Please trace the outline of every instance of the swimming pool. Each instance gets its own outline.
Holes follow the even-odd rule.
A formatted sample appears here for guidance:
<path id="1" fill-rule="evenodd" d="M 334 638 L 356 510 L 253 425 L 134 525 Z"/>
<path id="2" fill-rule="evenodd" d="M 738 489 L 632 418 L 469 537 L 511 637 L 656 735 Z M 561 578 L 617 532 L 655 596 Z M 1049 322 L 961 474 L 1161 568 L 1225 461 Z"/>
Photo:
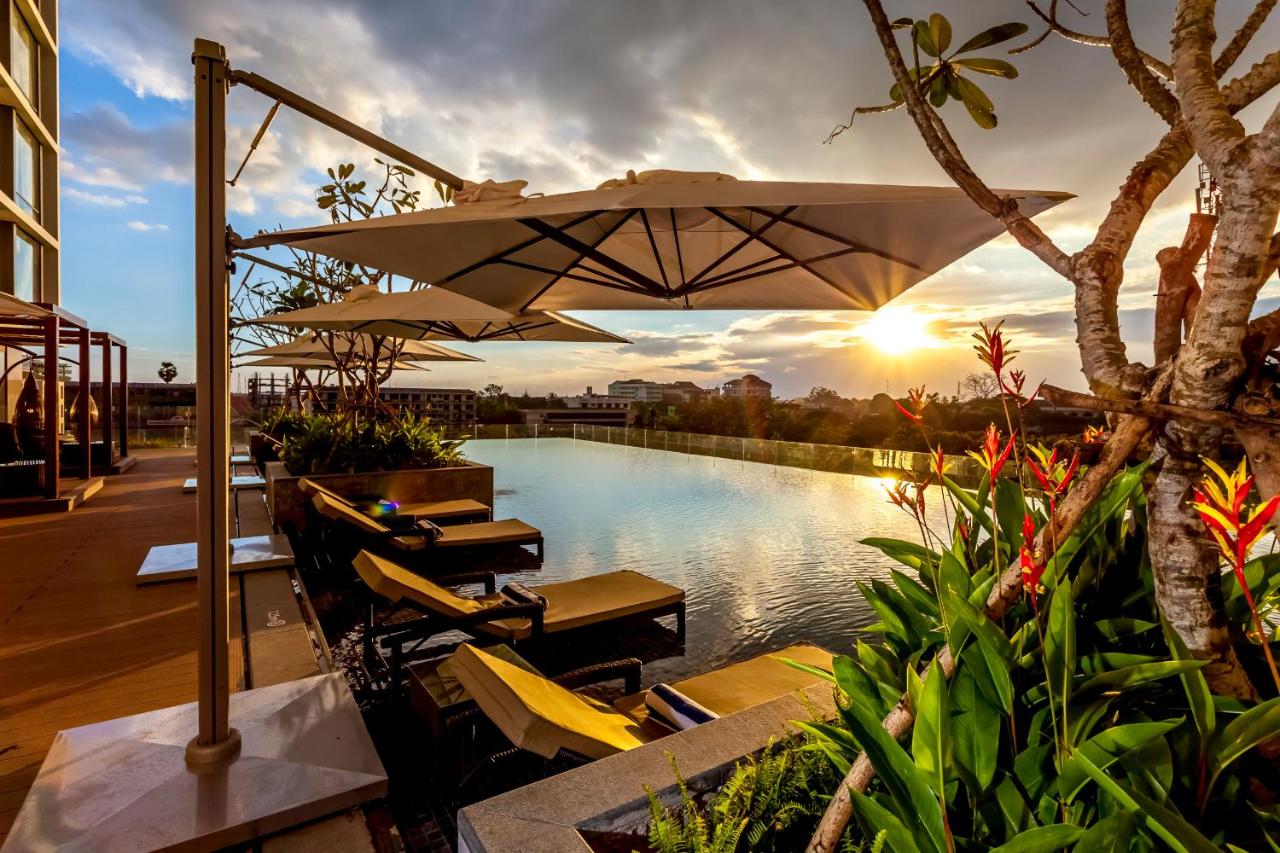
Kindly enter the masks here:
<path id="1" fill-rule="evenodd" d="M 889 577 L 889 568 L 901 566 L 858 540 L 872 535 L 919 540 L 915 521 L 889 503 L 879 479 L 560 438 L 475 440 L 465 445 L 468 457 L 495 468 L 496 517 L 518 517 L 541 528 L 546 538 L 546 559 L 539 574 L 522 578 L 533 584 L 575 578 L 615 569 L 633 569 L 686 589 L 688 614 L 685 655 L 645 664 L 645 682 L 678 678 L 801 640 L 817 643 L 838 652 L 849 648 L 858 630 L 876 619 L 859 592 L 854 581 Z"/>

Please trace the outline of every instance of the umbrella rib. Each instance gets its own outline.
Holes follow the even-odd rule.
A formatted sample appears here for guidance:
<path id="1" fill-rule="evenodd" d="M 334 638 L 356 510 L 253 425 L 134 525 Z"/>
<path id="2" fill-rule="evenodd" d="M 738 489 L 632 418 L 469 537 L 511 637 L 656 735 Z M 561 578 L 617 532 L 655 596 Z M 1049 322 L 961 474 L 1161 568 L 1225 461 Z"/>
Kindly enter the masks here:
<path id="1" fill-rule="evenodd" d="M 576 259 L 563 270 L 554 273 L 554 277 L 549 281 L 521 306 L 520 312 L 528 311 L 532 305 L 562 278 L 570 275 L 568 269 L 579 265 L 585 253 L 580 251 Z M 589 252 L 595 252 L 597 247 L 611 236 L 634 215 L 634 209 L 621 217 L 615 223 L 607 229 L 603 229 L 600 237 L 593 245 L 579 244 Z M 517 220 L 529 227 L 534 227 L 525 220 Z M 538 222 L 539 226 L 550 227 L 538 220 L 532 220 Z M 601 281 L 595 284 L 602 285 Z M 572 223 L 565 228 L 577 223 Z"/>
<path id="2" fill-rule="evenodd" d="M 606 234 L 594 245 L 588 244 L 537 218 L 524 218 L 516 220 L 521 224 L 557 243 L 580 254 L 580 259 L 573 264 L 577 265 L 583 257 L 591 259 L 607 269 L 658 295 L 662 295 L 664 291 L 658 283 L 632 267 L 600 251 L 597 247 L 606 238 Z M 620 226 L 634 215 L 635 209 L 627 211 L 615 228 Z"/>
<path id="3" fill-rule="evenodd" d="M 882 258 L 908 267 L 915 270 L 921 270 L 920 266 L 916 263 L 893 254 L 841 236 L 821 228 L 796 220 L 791 219 L 784 215 L 781 219 L 787 225 L 844 245 L 863 253 L 872 254 Z M 763 208 L 749 207 L 746 209 L 763 214 L 768 212 Z"/>
<path id="4" fill-rule="evenodd" d="M 805 264 L 815 263 L 859 252 L 853 248 L 843 248 L 801 261 L 794 259 L 782 266 L 770 268 L 728 278 L 723 277 L 705 281 L 695 288 L 690 288 L 688 292 L 696 292 L 736 283 L 800 267 L 812 273 Z M 773 261 L 784 259 L 782 255 L 768 260 Z"/>
<path id="5" fill-rule="evenodd" d="M 686 283 L 685 272 L 683 263 L 682 252 L 676 220 L 674 208 L 668 208 L 671 225 L 673 239 L 675 243 L 676 253 L 682 288 Z"/>
<path id="6" fill-rule="evenodd" d="M 696 292 L 717 286 L 727 279 L 734 278 L 741 274 L 767 264 L 788 260 L 783 256 L 775 253 L 773 256 L 755 261 L 711 277 L 690 286 L 689 291 Z M 777 270 L 767 270 L 764 272 L 771 272 Z"/>
<path id="7" fill-rule="evenodd" d="M 773 243 L 763 236 L 758 236 L 758 240 L 767 247 L 810 274 L 847 298 L 851 298 L 849 294 L 840 288 L 833 280 L 812 268 L 809 264 L 825 259 L 823 256 L 803 261 Z M 745 227 L 715 208 L 707 208 L 715 215 L 739 230 L 746 231 Z M 839 254 L 847 254 L 862 250 L 858 247 L 851 246 L 845 250 L 840 250 Z M 722 286 L 730 282 L 721 281 L 718 286 Z"/>
<path id="8" fill-rule="evenodd" d="M 453 281 L 462 276 L 475 271 L 491 263 L 497 262 L 505 258 L 509 255 L 523 250 L 543 240 L 545 236 L 537 236 L 505 249 L 496 254 L 475 262 L 440 279 L 436 284 L 443 284 Z M 563 227 L 572 228 L 595 216 L 596 211 L 591 211 L 569 222 Z"/>
<path id="9" fill-rule="evenodd" d="M 603 281 L 581 275 L 520 261 L 505 258 L 494 262 L 500 264 L 542 273 L 554 276 L 550 284 L 554 285 L 561 277 L 593 284 L 602 285 L 612 282 L 624 286 L 629 285 L 624 280 L 612 277 L 602 271 L 583 267 L 586 271 L 594 273 L 609 281 Z"/>
<path id="10" fill-rule="evenodd" d="M 684 288 L 691 289 L 696 285 L 712 270 L 718 267 L 743 248 L 753 241 L 783 218 L 796 209 L 797 205 L 791 205 L 778 212 L 769 214 L 765 222 L 753 231 L 749 232 L 739 242 L 709 264 L 687 281 Z M 720 210 L 707 207 L 707 211 L 715 213 Z"/>
<path id="11" fill-rule="evenodd" d="M 670 284 L 663 261 L 656 243 L 656 239 L 647 215 L 647 210 L 641 207 L 640 212 L 641 217 L 655 261 L 657 267 L 661 275 L 664 287 L 669 291 L 671 290 Z"/>

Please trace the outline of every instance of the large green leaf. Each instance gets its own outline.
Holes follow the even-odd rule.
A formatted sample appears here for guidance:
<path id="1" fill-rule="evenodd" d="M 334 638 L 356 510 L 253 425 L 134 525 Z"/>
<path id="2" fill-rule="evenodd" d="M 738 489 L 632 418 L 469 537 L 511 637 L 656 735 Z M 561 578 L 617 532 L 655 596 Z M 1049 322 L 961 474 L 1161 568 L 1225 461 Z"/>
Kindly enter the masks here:
<path id="1" fill-rule="evenodd" d="M 990 533 L 991 529 L 991 520 L 983 505 L 975 495 L 959 486 L 949 478 L 944 475 L 942 479 L 943 484 L 956 500 L 966 511 L 978 526 Z"/>
<path id="2" fill-rule="evenodd" d="M 883 832 L 887 849 L 896 853 L 919 853 L 920 849 L 911 833 L 898 817 L 865 795 L 851 789 L 850 793 L 853 807 L 867 837 L 874 837 Z"/>
<path id="3" fill-rule="evenodd" d="M 936 565 L 939 559 L 939 555 L 917 543 L 892 538 L 870 537 L 860 540 L 861 544 L 876 548 L 892 559 L 918 572 L 930 564 Z"/>
<path id="4" fill-rule="evenodd" d="M 1217 739 L 1212 756 L 1212 774 L 1210 782 L 1210 791 L 1225 768 L 1259 743 L 1280 734 L 1280 697 L 1274 697 L 1255 706 L 1239 716 L 1226 725 Z"/>
<path id="5" fill-rule="evenodd" d="M 931 665 L 925 678 L 923 687 L 913 699 L 913 707 L 916 719 L 913 727 L 912 752 L 916 765 L 926 777 L 934 791 L 940 797 L 945 797 L 947 769 L 951 761 L 951 724 L 946 677 L 939 665 Z"/>
<path id="6" fill-rule="evenodd" d="M 925 619 L 896 588 L 878 579 L 872 579 L 871 588 L 875 596 L 893 608 L 906 626 L 908 633 L 904 636 L 914 646 L 927 634 L 931 627 Z"/>
<path id="7" fill-rule="evenodd" d="M 1131 811 L 1118 811 L 1092 825 L 1080 838 L 1074 849 L 1077 853 L 1128 853 L 1135 823 L 1135 814 Z"/>
<path id="8" fill-rule="evenodd" d="M 1053 824 L 1033 828 L 1020 833 L 1007 843 L 990 849 L 989 853 L 1048 853 L 1065 848 L 1073 844 L 1084 835 L 1085 829 L 1068 824 Z"/>
<path id="9" fill-rule="evenodd" d="M 937 602 L 933 596 L 917 582 L 900 571 L 893 569 L 891 575 L 894 584 L 906 599 L 921 613 L 933 620 L 937 620 L 939 616 Z"/>
<path id="10" fill-rule="evenodd" d="M 1199 669 L 1206 665 L 1207 661 L 1160 661 L 1158 662 L 1134 665 L 1098 674 L 1087 679 L 1076 688 L 1081 693 L 1100 688 L 1130 687 L 1134 685 L 1178 675 Z"/>
<path id="11" fill-rule="evenodd" d="M 1053 712 L 1061 718 L 1071 698 L 1071 690 L 1076 668 L 1076 641 L 1074 597 L 1071 584 L 1062 584 L 1052 594 L 1045 638 L 1045 650 L 1043 658 L 1047 688 L 1058 709 Z"/>
<path id="12" fill-rule="evenodd" d="M 1216 712 L 1213 695 L 1201 670 L 1197 669 L 1180 673 L 1179 677 L 1188 700 L 1188 705 L 1198 737 L 1199 766 L 1202 770 L 1207 767 L 1209 750 L 1213 741 L 1216 730 Z M 1178 660 L 1193 660 L 1192 656 L 1177 633 L 1162 618 L 1161 627 L 1172 656 Z"/>
<path id="13" fill-rule="evenodd" d="M 841 656 L 832 660 L 836 682 L 851 701 L 872 703 L 874 711 L 883 718 L 898 700 L 899 691 L 878 681 L 858 662 L 848 657 Z"/>
<path id="14" fill-rule="evenodd" d="M 989 787 L 995 776 L 999 754 L 1001 717 L 999 709 L 988 700 L 979 687 L 973 669 L 972 657 L 981 654 L 974 645 L 962 653 L 949 688 L 953 750 L 957 765 L 968 774 L 979 793 Z"/>
<path id="15" fill-rule="evenodd" d="M 940 852 L 948 849 L 940 804 L 909 755 L 881 726 L 881 721 L 869 709 L 855 703 L 847 709 L 843 709 L 843 717 L 890 794 L 900 817 L 907 819 L 917 846 L 924 850 Z"/>
<path id="16" fill-rule="evenodd" d="M 1057 782 L 1058 792 L 1067 802 L 1071 801 L 1088 780 L 1088 775 L 1079 759 L 1082 754 L 1094 767 L 1105 768 L 1122 757 L 1125 753 L 1138 748 L 1155 738 L 1160 737 L 1181 723 L 1183 718 L 1168 721 L 1122 724 L 1104 730 L 1077 748 L 1063 764 Z"/>
<path id="17" fill-rule="evenodd" d="M 1086 774 L 1123 807 L 1136 812 L 1145 827 L 1164 841 L 1173 849 L 1182 853 L 1218 853 L 1219 848 L 1207 839 L 1175 812 L 1147 797 L 1122 785 L 1096 766 L 1080 753 L 1076 753 L 1075 757 Z"/>
<path id="18" fill-rule="evenodd" d="M 1008 62 L 1003 60 L 988 58 L 976 58 L 958 58 L 951 60 L 953 64 L 981 73 L 1013 80 L 1019 75 L 1015 66 Z"/>
<path id="19" fill-rule="evenodd" d="M 995 487 L 995 499 L 1000 532 L 999 536 L 1001 548 L 1012 556 L 1017 554 L 1022 542 L 1021 528 L 1027 508 L 1021 485 L 1015 480 L 1000 478 Z M 961 77 L 959 85 L 963 93 L 966 84 L 973 86 Z"/>
<path id="20" fill-rule="evenodd" d="M 950 47 L 952 35 L 951 25 L 947 18 L 939 13 L 932 13 L 929 20 L 929 28 L 932 39 L 940 54 L 945 52 Z"/>
<path id="21" fill-rule="evenodd" d="M 992 27 L 977 34 L 966 41 L 956 50 L 957 54 L 979 49 L 1001 43 L 1017 37 L 1027 32 L 1028 28 L 1026 24 L 1019 22 L 1013 22 Z"/>
<path id="22" fill-rule="evenodd" d="M 965 621 L 969 629 L 977 639 L 976 646 L 979 652 L 974 661 L 980 665 L 974 667 L 978 682 L 990 700 L 1007 713 L 1012 712 L 1013 688 L 1009 673 L 1011 650 L 1009 643 L 1003 632 L 972 604 L 958 596 L 950 595 L 947 600 L 948 612 Z"/>

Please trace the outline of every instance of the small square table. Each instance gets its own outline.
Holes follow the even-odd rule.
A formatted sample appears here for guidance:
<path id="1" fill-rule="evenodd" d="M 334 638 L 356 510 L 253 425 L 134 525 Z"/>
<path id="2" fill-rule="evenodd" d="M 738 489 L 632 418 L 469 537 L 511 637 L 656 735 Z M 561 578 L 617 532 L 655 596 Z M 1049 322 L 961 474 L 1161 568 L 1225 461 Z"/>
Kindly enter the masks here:
<path id="1" fill-rule="evenodd" d="M 294 555 L 286 535 L 264 535 L 232 539 L 230 574 L 292 566 L 294 562 Z M 197 570 L 197 544 L 189 542 L 156 546 L 150 549 L 137 574 L 136 581 L 138 585 L 166 581 L 195 578 Z"/>

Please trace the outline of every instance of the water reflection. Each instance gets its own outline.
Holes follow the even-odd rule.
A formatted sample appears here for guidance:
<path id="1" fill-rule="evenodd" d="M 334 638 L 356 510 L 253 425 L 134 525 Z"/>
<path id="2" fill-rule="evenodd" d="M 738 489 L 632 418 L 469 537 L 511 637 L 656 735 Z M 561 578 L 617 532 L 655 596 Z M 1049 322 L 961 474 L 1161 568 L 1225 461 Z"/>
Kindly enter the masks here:
<path id="1" fill-rule="evenodd" d="M 535 583 L 580 577 L 615 569 L 632 569 L 683 587 L 688 593 L 687 655 L 646 665 L 646 680 L 674 679 L 803 639 L 840 651 L 849 648 L 857 629 L 876 620 L 854 583 L 874 577 L 888 578 L 890 568 L 901 566 L 858 541 L 870 535 L 919 540 L 916 523 L 886 500 L 886 483 L 878 479 L 566 439 L 496 439 L 469 442 L 469 457 L 495 467 L 496 517 L 518 517 L 541 528 L 546 536 L 546 561 Z M 928 514 L 942 530 L 941 511 L 928 499 Z"/>

